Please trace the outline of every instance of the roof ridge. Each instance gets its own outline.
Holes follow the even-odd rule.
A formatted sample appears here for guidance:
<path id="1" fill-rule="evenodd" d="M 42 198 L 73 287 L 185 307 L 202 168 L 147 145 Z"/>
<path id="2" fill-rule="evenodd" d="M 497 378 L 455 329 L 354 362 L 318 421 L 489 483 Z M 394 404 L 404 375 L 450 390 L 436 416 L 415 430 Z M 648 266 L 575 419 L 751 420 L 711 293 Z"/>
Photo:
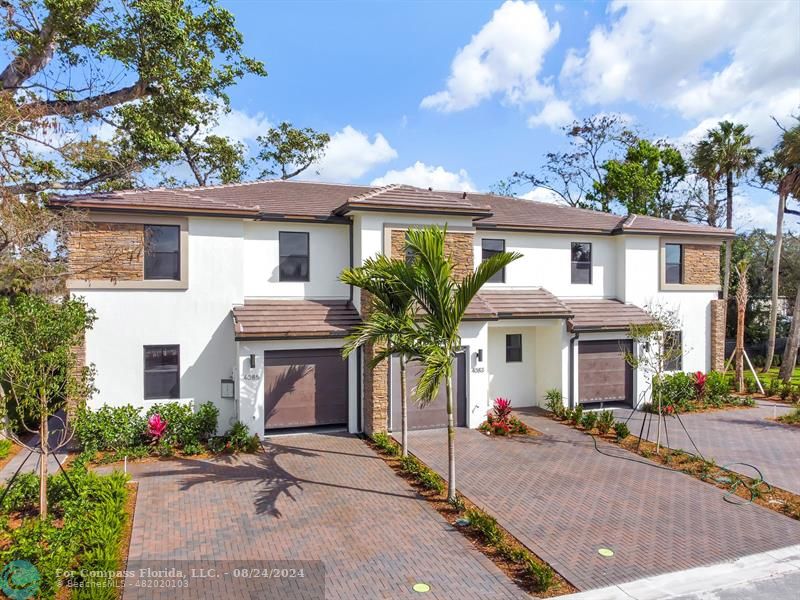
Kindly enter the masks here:
<path id="1" fill-rule="evenodd" d="M 348 199 L 348 202 L 366 200 L 380 194 L 394 189 L 399 189 L 405 185 L 396 183 L 374 188 L 367 192 L 353 196 Z"/>

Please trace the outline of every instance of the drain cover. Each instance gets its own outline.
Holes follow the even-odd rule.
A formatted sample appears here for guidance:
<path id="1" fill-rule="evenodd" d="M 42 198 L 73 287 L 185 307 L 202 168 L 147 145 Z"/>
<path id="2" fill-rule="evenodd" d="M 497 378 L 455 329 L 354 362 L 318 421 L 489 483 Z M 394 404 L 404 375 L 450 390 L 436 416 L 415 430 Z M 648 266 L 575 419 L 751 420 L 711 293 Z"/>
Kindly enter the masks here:
<path id="1" fill-rule="evenodd" d="M 412 586 L 413 591 L 420 593 L 424 593 L 429 592 L 431 588 L 428 584 L 424 583 L 417 583 Z"/>
<path id="2" fill-rule="evenodd" d="M 604 557 L 613 557 L 614 555 L 614 551 L 608 548 L 602 548 L 598 549 L 598 554 Z"/>

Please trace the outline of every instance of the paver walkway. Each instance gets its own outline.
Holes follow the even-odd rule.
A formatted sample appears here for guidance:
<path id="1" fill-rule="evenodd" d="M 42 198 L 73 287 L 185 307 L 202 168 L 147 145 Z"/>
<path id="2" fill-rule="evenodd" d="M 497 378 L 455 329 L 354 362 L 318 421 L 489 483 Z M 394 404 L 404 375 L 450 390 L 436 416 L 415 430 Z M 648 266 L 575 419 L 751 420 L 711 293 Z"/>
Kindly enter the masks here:
<path id="1" fill-rule="evenodd" d="M 501 439 L 490 438 L 474 430 L 459 429 L 456 436 L 457 484 L 460 491 L 496 517 L 501 524 L 581 590 L 602 587 L 658 574 L 734 559 L 742 556 L 796 544 L 800 538 L 800 522 L 755 505 L 736 506 L 723 501 L 723 492 L 684 474 L 660 468 L 616 446 L 607 443 L 603 451 L 617 456 L 607 456 L 595 451 L 592 438 L 531 411 L 520 417 L 544 435 Z M 446 434 L 441 430 L 414 432 L 410 437 L 411 451 L 442 475 L 447 471 Z M 613 558 L 603 558 L 597 553 L 602 546 L 614 550 Z"/>
<path id="2" fill-rule="evenodd" d="M 800 428 L 783 424 L 769 419 L 776 415 L 786 414 L 791 410 L 788 406 L 765 402 L 753 408 L 681 414 L 682 421 L 703 456 L 721 465 L 744 462 L 756 466 L 762 473 L 767 482 L 800 495 Z M 668 417 L 666 421 L 670 448 L 695 452 L 689 439 L 676 418 Z M 631 418 L 629 426 L 632 433 L 638 436 L 645 413 L 636 411 Z M 743 465 L 733 465 L 731 469 L 746 475 L 757 475 L 754 471 Z M 648 437 L 645 425 L 645 438 L 656 441 L 656 421 L 652 420 Z M 627 419 L 630 411 L 616 410 L 618 419 Z M 666 444 L 666 436 L 662 426 L 661 441 Z"/>
<path id="3" fill-rule="evenodd" d="M 210 460 L 178 460 L 130 465 L 139 488 L 128 568 L 190 568 L 215 571 L 213 577 L 190 579 L 188 588 L 155 589 L 129 586 L 125 593 L 126 600 L 134 598 L 322 598 L 321 576 L 324 565 L 324 598 L 412 598 L 421 596 L 411 590 L 414 583 L 423 582 L 432 586 L 427 598 L 523 598 L 527 596 L 444 520 L 358 438 L 341 434 L 311 434 L 273 438 L 264 444 L 267 453 Z M 305 579 L 233 578 L 233 569 L 244 567 L 253 569 L 266 567 L 305 568 Z"/>

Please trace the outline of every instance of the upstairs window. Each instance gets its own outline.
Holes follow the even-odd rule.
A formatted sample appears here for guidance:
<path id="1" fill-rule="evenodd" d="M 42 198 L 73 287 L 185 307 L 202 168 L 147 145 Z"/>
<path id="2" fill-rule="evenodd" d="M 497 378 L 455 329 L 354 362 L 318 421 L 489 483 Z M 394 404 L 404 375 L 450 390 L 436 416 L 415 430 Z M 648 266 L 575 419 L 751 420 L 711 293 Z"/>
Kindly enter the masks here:
<path id="1" fill-rule="evenodd" d="M 180 227 L 176 225 L 144 225 L 145 245 L 144 268 L 144 280 L 180 280 Z"/>
<path id="2" fill-rule="evenodd" d="M 180 397 L 179 351 L 179 345 L 163 345 L 159 346 L 144 346 L 144 400 L 167 399 L 176 399 Z"/>
<path id="3" fill-rule="evenodd" d="M 405 237 L 405 241 L 404 258 L 406 265 L 412 265 L 414 261 L 415 257 L 415 251 L 408 246 L 408 232 L 406 232 Z"/>
<path id="4" fill-rule="evenodd" d="M 522 362 L 522 334 L 508 334 L 506 337 L 506 362 Z"/>
<path id="5" fill-rule="evenodd" d="M 592 284 L 592 243 L 581 243 L 573 242 L 571 245 L 571 284 Z"/>
<path id="6" fill-rule="evenodd" d="M 309 232 L 279 232 L 279 282 L 309 282 Z"/>
<path id="7" fill-rule="evenodd" d="M 501 239 L 482 239 L 482 262 L 495 255 L 505 251 L 505 240 Z M 492 276 L 488 281 L 491 283 L 505 283 L 505 267 Z"/>
<path id="8" fill-rule="evenodd" d="M 670 284 L 683 284 L 683 246 L 680 244 L 665 244 L 665 283 Z"/>
<path id="9" fill-rule="evenodd" d="M 664 363 L 663 367 L 665 371 L 682 371 L 683 348 L 682 343 L 682 332 L 679 330 L 664 331 Z"/>

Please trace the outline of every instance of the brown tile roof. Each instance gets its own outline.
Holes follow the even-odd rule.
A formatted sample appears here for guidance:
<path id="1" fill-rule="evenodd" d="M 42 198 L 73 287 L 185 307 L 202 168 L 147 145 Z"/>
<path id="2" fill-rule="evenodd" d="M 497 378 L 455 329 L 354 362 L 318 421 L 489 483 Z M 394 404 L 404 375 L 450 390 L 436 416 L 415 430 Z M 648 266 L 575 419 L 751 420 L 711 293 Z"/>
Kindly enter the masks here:
<path id="1" fill-rule="evenodd" d="M 559 299 L 544 288 L 532 288 L 530 289 L 484 289 L 479 294 L 481 299 L 488 304 L 494 314 L 500 319 L 509 318 L 566 318 L 571 316 L 571 312 Z"/>
<path id="2" fill-rule="evenodd" d="M 619 330 L 627 330 L 631 324 L 646 324 L 654 322 L 652 317 L 640 307 L 611 299 L 562 299 L 562 301 L 574 315 L 568 323 L 570 330 L 577 332 L 586 331 Z"/>
<path id="3" fill-rule="evenodd" d="M 333 212 L 337 214 L 345 214 L 351 210 L 381 210 L 411 212 L 427 212 L 468 215 L 479 217 L 483 217 L 491 215 L 490 207 L 466 199 L 467 193 L 447 194 L 405 185 L 396 184 L 378 188 L 350 198 Z"/>
<path id="4" fill-rule="evenodd" d="M 326 337 L 343 337 L 362 321 L 352 303 L 346 300 L 284 300 L 246 299 L 244 305 L 233 306 L 234 331 L 236 339 L 270 339 Z"/>
<path id="5" fill-rule="evenodd" d="M 554 204 L 486 194 L 427 190 L 406 185 L 393 185 L 381 187 L 294 181 L 271 180 L 203 187 L 145 189 L 70 196 L 57 196 L 50 199 L 51 205 L 58 207 L 70 205 L 85 208 L 186 213 L 206 213 L 245 217 L 310 219 L 344 222 L 343 214 L 350 210 L 384 210 L 468 215 L 474 218 L 478 229 L 511 229 L 562 232 L 579 232 L 603 234 L 640 233 L 691 235 L 734 236 L 733 231 L 677 221 L 639 216 L 622 217 L 608 213 L 568 207 Z"/>
<path id="6" fill-rule="evenodd" d="M 480 321 L 497 319 L 497 314 L 481 294 L 480 293 L 476 295 L 468 306 L 464 316 L 465 320 Z"/>

